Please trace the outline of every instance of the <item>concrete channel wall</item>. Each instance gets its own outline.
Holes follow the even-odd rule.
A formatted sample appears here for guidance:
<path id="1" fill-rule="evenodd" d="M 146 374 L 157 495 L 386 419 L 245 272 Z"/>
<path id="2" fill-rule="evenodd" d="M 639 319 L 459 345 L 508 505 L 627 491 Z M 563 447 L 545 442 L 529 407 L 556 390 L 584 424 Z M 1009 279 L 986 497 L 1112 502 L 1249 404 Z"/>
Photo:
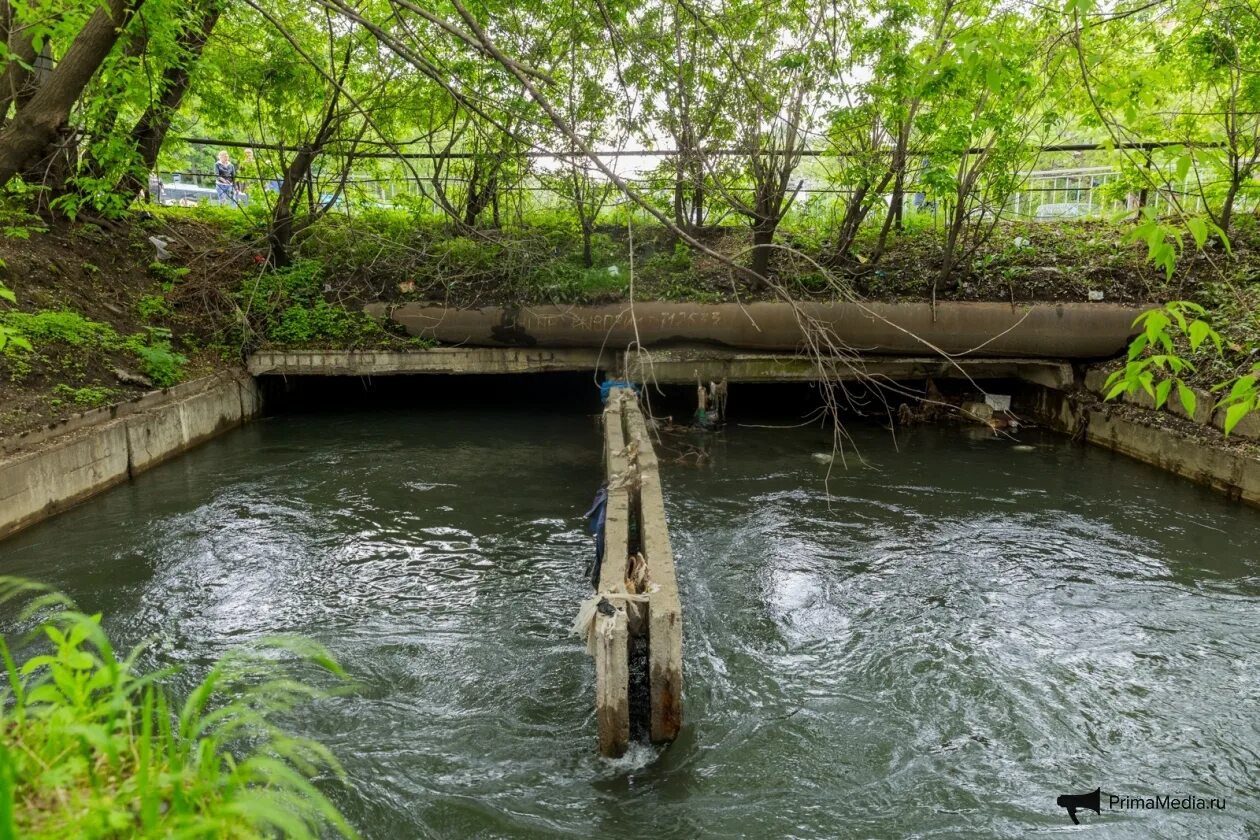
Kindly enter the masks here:
<path id="1" fill-rule="evenodd" d="M 638 401 L 632 389 L 612 389 L 604 413 L 604 450 L 608 492 L 604 538 L 604 553 L 597 590 L 603 599 L 594 621 L 597 719 L 601 755 L 619 757 L 628 747 L 631 728 L 630 650 L 631 638 L 647 637 L 647 733 L 654 743 L 670 742 L 677 736 L 682 720 L 682 613 L 659 476 L 659 467 Z"/>
<path id="2" fill-rule="evenodd" d="M 6 440 L 0 448 L 0 539 L 32 525 L 257 416 L 262 408 L 261 396 L 253 378 L 234 372 L 205 377 L 164 390 L 152 392 L 132 401 L 86 412 L 56 426 Z"/>
<path id="3" fill-rule="evenodd" d="M 1185 419 L 1183 410 L 1158 411 L 1133 402 L 1108 403 L 1100 401 L 1097 394 L 1086 388 L 1071 392 L 1036 386 L 1024 398 L 1022 408 L 1050 427 L 1084 442 L 1111 450 L 1212 488 L 1234 499 L 1260 507 L 1260 461 L 1248 429 L 1234 430 L 1232 446 L 1211 425 L 1211 403 L 1198 422 Z M 1086 381 L 1094 385 L 1099 381 L 1097 375 L 1087 375 Z M 1205 428 L 1196 434 L 1191 423 Z"/>

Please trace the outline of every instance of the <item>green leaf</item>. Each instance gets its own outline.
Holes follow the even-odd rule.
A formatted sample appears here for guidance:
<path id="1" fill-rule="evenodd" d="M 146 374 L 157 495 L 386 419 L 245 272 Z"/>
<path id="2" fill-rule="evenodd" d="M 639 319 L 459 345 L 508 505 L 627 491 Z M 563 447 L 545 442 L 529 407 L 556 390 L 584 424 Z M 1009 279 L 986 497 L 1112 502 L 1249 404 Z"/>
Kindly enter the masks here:
<path id="1" fill-rule="evenodd" d="M 1180 181 L 1184 180 L 1188 174 L 1193 163 L 1191 156 L 1187 154 L 1179 157 L 1176 162 L 1176 179 Z"/>
<path id="2" fill-rule="evenodd" d="M 1205 322 L 1201 320 L 1195 320 L 1190 324 L 1188 332 L 1190 343 L 1192 350 L 1197 350 L 1211 332 L 1210 326 Z"/>
<path id="3" fill-rule="evenodd" d="M 1214 223 L 1210 223 L 1213 232 L 1221 243 L 1226 253 L 1232 255 L 1232 248 L 1230 239 L 1222 229 Z"/>
<path id="4" fill-rule="evenodd" d="M 1169 396 L 1174 383 L 1172 379 L 1167 379 L 1160 382 L 1156 388 L 1155 393 L 1155 407 L 1158 409 L 1163 407 Z"/>
<path id="5" fill-rule="evenodd" d="M 1230 406 L 1227 410 L 1224 425 L 1224 431 L 1226 435 L 1229 435 L 1242 419 L 1254 408 L 1249 400 L 1244 402 L 1238 402 Z"/>
<path id="6" fill-rule="evenodd" d="M 1131 342 L 1128 353 L 1128 360 L 1131 362 L 1138 358 L 1148 345 L 1150 339 L 1146 333 L 1142 333 Z"/>
<path id="7" fill-rule="evenodd" d="M 1179 400 L 1186 413 L 1189 418 L 1194 419 L 1196 410 L 1196 397 L 1194 391 L 1179 380 L 1177 384 Z"/>
<path id="8" fill-rule="evenodd" d="M 1206 223 L 1202 218 L 1194 217 L 1186 220 L 1186 226 L 1190 231 L 1198 248 L 1203 248 L 1208 235 L 1208 228 Z"/>

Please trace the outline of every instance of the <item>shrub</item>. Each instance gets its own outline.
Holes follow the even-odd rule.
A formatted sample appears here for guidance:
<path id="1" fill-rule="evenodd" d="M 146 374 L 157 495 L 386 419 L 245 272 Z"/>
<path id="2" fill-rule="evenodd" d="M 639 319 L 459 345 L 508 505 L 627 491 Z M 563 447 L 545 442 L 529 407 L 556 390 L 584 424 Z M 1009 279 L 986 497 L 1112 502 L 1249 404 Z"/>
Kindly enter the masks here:
<path id="1" fill-rule="evenodd" d="M 170 342 L 171 334 L 169 330 L 160 328 L 149 328 L 147 334 L 137 334 L 129 337 L 125 343 L 126 348 L 135 354 L 142 372 L 157 385 L 161 387 L 168 387 L 180 381 L 182 377 L 182 368 L 188 361 L 187 357 L 173 349 Z"/>
<path id="2" fill-rule="evenodd" d="M 10 346 L 12 351 L 23 350 L 29 352 L 33 349 L 28 340 L 22 336 L 17 334 L 16 330 L 9 326 L 6 319 L 0 319 L 0 352 Z M 16 294 L 0 281 L 0 299 L 9 303 L 16 303 Z M 0 259 L 0 268 L 5 264 Z"/>
<path id="3" fill-rule="evenodd" d="M 34 652 L 19 666 L 8 643 L 0 639 L 0 657 L 8 680 L 0 698 L 0 837 L 318 837 L 331 831 L 348 838 L 356 834 L 338 810 L 309 780 L 319 771 L 345 776 L 328 748 L 309 739 L 286 734 L 272 719 L 326 693 L 292 676 L 292 665 L 312 666 L 344 680 L 345 675 L 326 650 L 310 641 L 277 638 L 222 657 L 177 710 L 164 686 L 174 669 L 142 673 L 137 664 L 140 647 L 119 660 L 101 624 L 101 616 L 83 614 L 64 596 L 23 580 L 0 577 L 0 604 L 24 597 L 31 599 L 20 620 L 46 613 L 22 648 Z"/>
<path id="4" fill-rule="evenodd" d="M 161 261 L 155 261 L 149 264 L 149 272 L 161 281 L 161 285 L 164 292 L 170 292 L 190 274 L 191 270 L 186 267 L 175 266 Z"/>
<path id="5" fill-rule="evenodd" d="M 387 334 L 379 323 L 365 314 L 327 301 L 323 298 L 323 268 L 317 261 L 301 260 L 286 268 L 264 274 L 237 295 L 243 306 L 252 309 L 261 332 L 271 342 L 286 345 L 321 343 L 343 346 L 379 338 Z"/>
<path id="6" fill-rule="evenodd" d="M 142 320 L 149 321 L 160 318 L 170 317 L 173 313 L 165 297 L 158 295 L 144 295 L 137 302 L 136 307 L 137 313 Z"/>

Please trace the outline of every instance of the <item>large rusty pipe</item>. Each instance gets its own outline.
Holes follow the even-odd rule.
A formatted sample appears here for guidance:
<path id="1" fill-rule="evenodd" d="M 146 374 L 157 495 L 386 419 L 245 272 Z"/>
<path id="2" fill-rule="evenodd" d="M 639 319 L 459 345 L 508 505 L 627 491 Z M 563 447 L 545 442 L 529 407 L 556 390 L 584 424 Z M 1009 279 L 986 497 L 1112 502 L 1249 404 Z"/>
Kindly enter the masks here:
<path id="1" fill-rule="evenodd" d="M 371 304 L 365 310 L 377 317 L 392 317 L 412 335 L 444 343 L 476 346 L 599 347 L 622 350 L 636 340 L 644 347 L 700 343 L 763 351 L 797 351 L 803 347 L 805 334 L 795 309 L 787 303 L 711 304 L 646 302 L 633 305 L 563 306 L 490 307 L 459 309 L 416 303 L 394 306 Z M 981 302 L 942 302 L 933 307 L 927 303 L 802 303 L 798 310 L 829 328 L 836 338 L 857 352 L 882 355 L 924 354 L 939 351 L 981 357 L 1101 358 L 1122 353 L 1134 331 L 1132 321 L 1149 306 L 1096 303 L 1042 303 L 1018 305 Z"/>

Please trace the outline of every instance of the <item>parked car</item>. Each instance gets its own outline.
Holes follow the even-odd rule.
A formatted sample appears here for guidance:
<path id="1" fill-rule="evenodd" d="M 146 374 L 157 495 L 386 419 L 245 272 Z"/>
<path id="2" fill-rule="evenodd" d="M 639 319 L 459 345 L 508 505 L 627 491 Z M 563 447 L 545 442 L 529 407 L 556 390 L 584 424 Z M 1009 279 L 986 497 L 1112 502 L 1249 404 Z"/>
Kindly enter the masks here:
<path id="1" fill-rule="evenodd" d="M 182 182 L 165 182 L 161 184 L 160 203 L 166 206 L 188 206 L 213 201 L 216 197 L 215 189 Z"/>
<path id="2" fill-rule="evenodd" d="M 1090 203 L 1082 202 L 1042 203 L 1037 209 L 1033 218 L 1037 221 L 1051 221 L 1083 218 L 1095 215 L 1096 211 Z"/>

